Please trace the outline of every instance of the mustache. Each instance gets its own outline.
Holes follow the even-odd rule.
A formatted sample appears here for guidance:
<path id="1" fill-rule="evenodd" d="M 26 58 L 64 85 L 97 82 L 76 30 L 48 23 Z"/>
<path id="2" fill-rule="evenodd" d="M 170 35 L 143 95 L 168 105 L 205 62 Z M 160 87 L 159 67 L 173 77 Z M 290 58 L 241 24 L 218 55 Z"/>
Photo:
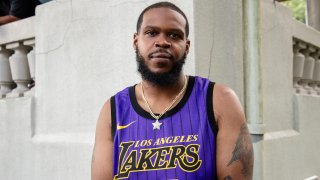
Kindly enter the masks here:
<path id="1" fill-rule="evenodd" d="M 159 49 L 155 51 L 150 53 L 148 56 L 148 58 L 152 58 L 155 54 L 159 53 L 163 53 L 167 55 L 167 57 L 168 55 L 171 60 L 173 57 L 171 53 L 163 49 Z"/>

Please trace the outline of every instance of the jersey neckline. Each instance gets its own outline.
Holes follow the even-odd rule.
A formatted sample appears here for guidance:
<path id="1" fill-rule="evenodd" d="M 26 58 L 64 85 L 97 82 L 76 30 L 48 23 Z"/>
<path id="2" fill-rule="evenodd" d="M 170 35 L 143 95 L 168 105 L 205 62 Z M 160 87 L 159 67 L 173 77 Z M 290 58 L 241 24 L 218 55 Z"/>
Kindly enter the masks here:
<path id="1" fill-rule="evenodd" d="M 195 77 L 193 76 L 189 76 L 188 81 L 186 92 L 183 97 L 177 105 L 173 108 L 164 114 L 159 120 L 161 120 L 173 115 L 174 114 L 178 112 L 186 103 L 190 96 L 194 85 Z M 129 87 L 129 92 L 130 100 L 134 110 L 136 111 L 136 113 L 145 118 L 151 120 L 155 120 L 150 114 L 150 113 L 145 110 L 138 104 L 135 92 L 135 86 L 138 84 L 132 85 L 134 86 Z"/>

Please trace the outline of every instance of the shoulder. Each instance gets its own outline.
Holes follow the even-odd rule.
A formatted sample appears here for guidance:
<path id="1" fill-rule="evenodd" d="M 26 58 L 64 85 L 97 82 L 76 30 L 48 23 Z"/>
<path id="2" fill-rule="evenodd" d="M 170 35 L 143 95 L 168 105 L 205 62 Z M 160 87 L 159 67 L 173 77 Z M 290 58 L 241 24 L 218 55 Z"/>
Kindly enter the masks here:
<path id="1" fill-rule="evenodd" d="M 101 109 L 99 117 L 97 123 L 96 128 L 95 139 L 95 143 L 93 151 L 92 161 L 91 168 L 91 175 L 92 179 L 111 179 L 112 177 L 112 166 L 110 166 L 110 163 L 112 163 L 112 153 L 113 139 L 111 133 L 111 127 L 110 106 L 110 99 L 108 99 L 104 104 Z"/>
<path id="2" fill-rule="evenodd" d="M 126 99 L 130 97 L 130 93 L 131 95 L 135 93 L 135 85 L 131 86 L 125 88 L 113 95 L 110 99 L 113 104 L 114 99 L 115 100 L 116 98 L 116 101 L 121 101 Z"/>
<path id="3" fill-rule="evenodd" d="M 113 96 L 119 96 L 128 95 L 131 90 L 135 88 L 132 88 L 136 86 L 134 85 L 132 86 L 130 86 L 125 88 L 120 91 L 119 91 Z"/>
<path id="4" fill-rule="evenodd" d="M 96 144 L 103 144 L 108 141 L 113 141 L 112 133 L 112 129 L 111 112 L 111 101 L 109 98 L 103 105 L 100 111 L 98 119 L 96 125 L 96 134 L 95 138 Z"/>
<path id="5" fill-rule="evenodd" d="M 98 120 L 98 124 L 102 125 L 102 127 L 107 127 L 111 125 L 111 99 L 107 99 L 103 105 L 100 111 L 99 119 Z M 106 125 L 108 126 L 105 126 Z"/>
<path id="6" fill-rule="evenodd" d="M 220 84 L 216 84 L 214 88 L 213 98 L 215 114 L 219 130 L 217 137 L 217 167 L 218 175 L 219 179 L 225 179 L 229 177 L 233 179 L 252 179 L 253 157 L 253 151 L 251 139 L 246 123 L 245 115 L 243 109 L 239 100 L 235 92 L 230 88 L 224 85 Z"/>
<path id="7" fill-rule="evenodd" d="M 243 117 L 244 115 L 243 109 L 238 97 L 234 91 L 232 89 L 225 85 L 221 84 L 215 84 L 214 88 L 213 97 L 214 110 L 216 118 L 218 122 L 224 119 L 224 117 L 233 117 L 238 116 Z M 227 118 L 230 119 L 239 119 L 237 118 Z"/>
<path id="8" fill-rule="evenodd" d="M 128 104 L 130 104 L 132 100 L 135 96 L 135 86 L 130 86 L 118 92 L 110 98 L 110 105 L 112 112 L 112 114 L 116 109 L 120 107 L 125 108 L 127 108 Z"/>
<path id="9" fill-rule="evenodd" d="M 223 84 L 217 83 L 216 82 L 214 89 L 215 87 L 215 94 L 216 94 L 220 97 L 222 96 L 224 98 L 232 98 L 237 97 L 234 91 L 229 87 Z"/>

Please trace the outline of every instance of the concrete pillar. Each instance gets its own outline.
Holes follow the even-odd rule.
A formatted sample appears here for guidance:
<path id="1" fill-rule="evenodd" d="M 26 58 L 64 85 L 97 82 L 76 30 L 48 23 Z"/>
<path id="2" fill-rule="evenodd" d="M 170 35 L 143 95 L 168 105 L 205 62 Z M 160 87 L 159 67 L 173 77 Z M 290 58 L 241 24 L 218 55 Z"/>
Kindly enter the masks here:
<path id="1" fill-rule="evenodd" d="M 301 50 L 306 48 L 306 44 L 305 44 L 301 42 L 295 42 L 294 49 L 293 66 L 293 74 L 294 88 L 295 88 L 297 93 L 300 93 L 301 89 L 301 87 L 299 83 L 297 83 L 301 80 L 303 73 L 304 64 L 305 60 L 305 56 L 300 52 Z"/>
<path id="2" fill-rule="evenodd" d="M 17 86 L 12 92 L 12 93 L 17 94 L 21 97 L 24 92 L 29 90 L 28 85 L 31 81 L 30 72 L 27 57 L 27 53 L 29 52 L 30 48 L 26 46 L 22 45 L 23 44 L 18 42 L 16 43 L 12 43 L 7 45 L 6 48 L 14 50 L 14 53 L 9 59 L 12 75 L 13 80 L 17 85 Z"/>
<path id="3" fill-rule="evenodd" d="M 320 1 L 318 0 L 307 0 L 307 24 L 315 29 L 320 31 Z"/>
<path id="4" fill-rule="evenodd" d="M 33 40 L 35 39 L 27 40 L 23 42 L 24 45 L 29 46 L 33 49 L 27 54 L 29 68 L 30 70 L 30 75 L 33 81 L 32 86 L 32 88 L 34 88 L 35 76 L 35 40 Z"/>
<path id="5" fill-rule="evenodd" d="M 9 56 L 10 56 L 12 52 L 11 51 L 4 48 L 4 46 L 0 46 L 0 98 L 4 98 L 5 97 L 7 93 L 11 92 L 11 88 L 13 83 L 12 79 L 10 66 L 9 63 Z"/>
<path id="6" fill-rule="evenodd" d="M 261 69 L 261 43 L 260 39 L 261 35 L 261 26 L 260 22 L 261 18 L 261 6 L 260 1 L 254 0 L 243 0 L 243 20 L 244 24 L 243 28 L 244 36 L 244 51 L 245 91 L 245 107 L 249 130 L 253 139 L 254 155 L 254 166 L 253 179 L 263 179 L 263 160 L 262 156 L 263 144 L 263 137 L 265 130 L 263 122 L 262 114 L 262 95 L 261 86 L 262 82 Z"/>
<path id="7" fill-rule="evenodd" d="M 312 95 L 317 95 L 318 93 L 317 87 L 320 83 L 320 62 L 319 58 L 320 52 L 318 48 L 317 48 L 315 53 L 311 54 L 311 55 L 315 61 L 314 62 L 313 72 L 312 76 L 311 81 L 309 84 L 310 88 L 311 88 L 310 93 Z"/>
<path id="8" fill-rule="evenodd" d="M 304 65 L 302 78 L 300 82 L 304 88 L 305 93 L 310 94 L 312 89 L 309 84 L 312 80 L 314 67 L 315 61 L 314 57 L 311 55 L 316 51 L 315 47 L 311 46 L 307 46 L 309 47 L 302 52 L 305 54 L 305 60 Z"/>

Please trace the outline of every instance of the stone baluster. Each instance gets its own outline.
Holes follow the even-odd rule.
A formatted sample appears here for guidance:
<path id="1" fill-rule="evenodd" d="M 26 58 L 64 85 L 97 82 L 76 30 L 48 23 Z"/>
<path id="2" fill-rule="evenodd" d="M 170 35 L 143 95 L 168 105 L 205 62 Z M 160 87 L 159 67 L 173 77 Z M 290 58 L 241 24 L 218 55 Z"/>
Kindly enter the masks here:
<path id="1" fill-rule="evenodd" d="M 5 47 L 4 46 L 0 46 L 0 98 L 5 98 L 7 93 L 11 92 L 12 85 L 14 84 L 12 79 L 10 66 L 9 63 L 9 57 L 12 53 L 12 51 L 10 50 L 5 49 Z"/>
<path id="2" fill-rule="evenodd" d="M 293 65 L 293 79 L 294 83 L 293 85 L 296 91 L 296 93 L 300 93 L 301 89 L 302 88 L 298 82 L 302 78 L 304 66 L 305 58 L 305 56 L 300 52 L 301 50 L 306 48 L 306 44 L 302 43 L 303 42 L 294 41 L 294 45 L 293 52 L 294 50 Z"/>
<path id="3" fill-rule="evenodd" d="M 35 81 L 35 40 L 33 39 L 29 40 L 27 40 L 23 42 L 24 45 L 32 47 L 32 49 L 28 54 L 27 56 L 28 60 L 29 67 L 30 71 L 31 79 L 32 77 L 33 83 L 29 86 L 33 89 L 34 89 Z"/>
<path id="4" fill-rule="evenodd" d="M 315 52 L 316 49 L 312 46 L 308 46 L 308 48 L 304 50 L 305 57 L 305 61 L 303 70 L 303 74 L 301 80 L 299 81 L 303 87 L 304 92 L 308 94 L 311 94 L 312 89 L 313 88 L 309 86 L 309 83 L 312 81 L 314 68 L 315 60 L 311 55 L 311 54 Z"/>
<path id="5" fill-rule="evenodd" d="M 313 85 L 314 89 L 316 95 L 320 95 L 320 49 L 318 49 L 317 54 L 317 58 L 316 56 L 315 62 L 313 76 L 313 81 L 314 81 L 312 85 Z"/>
<path id="6" fill-rule="evenodd" d="M 27 58 L 27 54 L 31 48 L 26 46 L 22 45 L 23 44 L 18 42 L 16 43 L 12 43 L 5 46 L 9 49 L 13 49 L 14 53 L 9 59 L 12 75 L 12 77 L 13 81 L 17 84 L 17 88 L 13 89 L 11 93 L 9 93 L 8 97 L 19 97 L 23 96 L 23 93 L 29 90 L 28 85 L 32 80 L 30 74 L 30 72 Z"/>

